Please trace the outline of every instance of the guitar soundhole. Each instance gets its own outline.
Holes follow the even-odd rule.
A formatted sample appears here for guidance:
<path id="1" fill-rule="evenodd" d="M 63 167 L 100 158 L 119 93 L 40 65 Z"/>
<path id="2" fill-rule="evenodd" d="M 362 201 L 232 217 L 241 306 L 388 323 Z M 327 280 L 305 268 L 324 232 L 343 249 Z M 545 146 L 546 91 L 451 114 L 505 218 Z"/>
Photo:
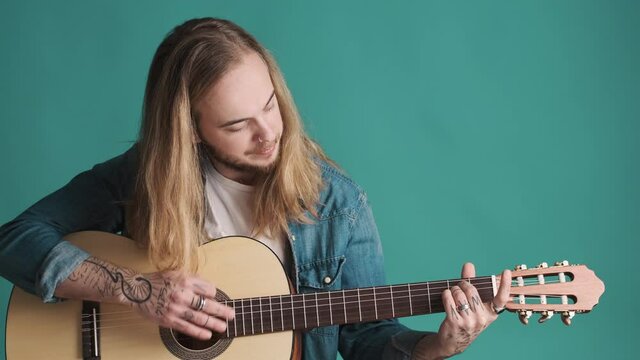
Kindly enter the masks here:
<path id="1" fill-rule="evenodd" d="M 218 334 L 214 333 L 213 337 L 208 340 L 199 340 L 170 329 L 164 328 L 160 328 L 160 336 L 166 348 L 176 357 L 183 360 L 188 360 L 213 359 L 217 357 L 225 351 L 231 343 L 232 339 L 228 338 L 223 338 Z M 218 288 L 216 295 L 216 300 L 220 302 L 229 299 L 228 295 Z"/>
<path id="2" fill-rule="evenodd" d="M 214 334 L 212 339 L 206 340 L 199 340 L 175 331 L 172 331 L 175 339 L 181 346 L 187 349 L 199 351 L 204 350 L 213 346 L 221 339 Z"/>

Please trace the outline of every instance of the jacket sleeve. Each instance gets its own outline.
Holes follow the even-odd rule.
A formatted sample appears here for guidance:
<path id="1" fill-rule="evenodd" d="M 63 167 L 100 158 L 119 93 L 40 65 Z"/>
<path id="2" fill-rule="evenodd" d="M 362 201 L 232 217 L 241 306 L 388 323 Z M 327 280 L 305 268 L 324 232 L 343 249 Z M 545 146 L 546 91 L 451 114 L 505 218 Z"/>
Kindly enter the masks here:
<path id="1" fill-rule="evenodd" d="M 55 302 L 59 300 L 54 296 L 54 292 L 59 283 L 65 280 L 74 269 L 89 256 L 86 252 L 63 240 L 63 236 L 77 231 L 90 230 L 104 231 L 114 233 L 122 231 L 124 220 L 124 202 L 132 185 L 137 158 L 135 145 L 125 153 L 77 175 L 68 184 L 39 201 L 17 217 L 0 228 L 0 275 L 19 287 L 42 298 L 44 302 Z"/>
<path id="2" fill-rule="evenodd" d="M 346 325 L 340 327 L 339 350 L 345 360 L 371 360 L 375 359 L 386 360 L 410 359 L 412 351 L 415 345 L 427 332 L 412 331 L 394 319 L 375 322 Z M 344 288 L 351 288 L 385 285 L 382 247 L 371 209 L 369 205 L 365 194 L 361 192 L 358 207 L 355 212 L 352 225 L 350 242 L 347 249 L 347 260 L 343 273 L 342 283 Z"/>

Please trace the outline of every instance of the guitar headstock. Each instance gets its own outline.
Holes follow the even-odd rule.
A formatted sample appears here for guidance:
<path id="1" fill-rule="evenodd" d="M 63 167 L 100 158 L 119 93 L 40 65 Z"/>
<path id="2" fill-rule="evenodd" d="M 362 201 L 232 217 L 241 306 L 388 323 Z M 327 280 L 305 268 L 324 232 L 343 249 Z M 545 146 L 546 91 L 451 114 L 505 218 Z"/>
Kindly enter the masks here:
<path id="1" fill-rule="evenodd" d="M 560 314 L 563 322 L 568 326 L 576 313 L 585 313 L 591 311 L 598 302 L 605 289 L 604 283 L 593 272 L 584 265 L 570 265 L 566 260 L 551 266 L 543 263 L 534 268 L 527 269 L 526 265 L 518 265 L 512 273 L 512 282 L 510 294 L 511 300 L 506 306 L 506 310 L 517 313 L 522 323 L 526 325 L 529 319 L 533 313 L 541 313 L 539 322 L 543 323 L 556 314 Z"/>

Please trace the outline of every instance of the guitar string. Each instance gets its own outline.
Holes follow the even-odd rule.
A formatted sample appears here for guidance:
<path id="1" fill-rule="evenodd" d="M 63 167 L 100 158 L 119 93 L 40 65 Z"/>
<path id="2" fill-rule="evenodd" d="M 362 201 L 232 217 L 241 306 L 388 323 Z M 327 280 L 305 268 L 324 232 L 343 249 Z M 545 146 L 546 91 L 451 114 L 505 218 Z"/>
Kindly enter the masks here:
<path id="1" fill-rule="evenodd" d="M 246 311 L 250 306 L 240 306 L 236 308 L 241 311 L 236 314 L 239 316 L 250 316 L 255 319 L 254 315 L 259 314 L 262 316 L 271 312 L 259 310 L 255 311 Z M 282 311 L 294 311 L 306 308 L 303 306 L 297 306 L 302 300 L 294 301 L 292 302 L 297 305 L 293 307 L 282 307 Z M 356 301 L 349 301 L 344 303 L 339 303 L 332 305 L 338 307 L 341 305 L 345 306 L 359 303 Z M 98 327 L 98 329 L 103 329 L 113 327 L 127 326 L 125 321 L 124 325 L 107 325 Z M 368 299 L 360 302 L 360 305 L 371 306 L 372 299 Z M 316 308 L 320 311 L 325 311 L 329 304 L 318 305 Z M 130 317 L 132 318 L 113 319 L 113 321 L 118 321 L 135 319 L 139 321 L 140 317 Z M 400 296 L 394 298 L 398 301 L 409 298 L 408 296 Z M 556 296 L 548 295 L 547 298 L 560 298 L 563 296 Z M 108 321 L 102 319 L 97 321 L 99 323 L 107 323 Z M 407 308 L 405 304 L 403 308 L 397 307 L 395 309 L 402 309 Z M 530 303 L 530 305 L 542 305 L 544 304 Z M 82 331 L 89 331 L 93 329 L 86 329 Z M 386 298 L 385 301 L 390 301 L 390 298 Z M 84 322 L 85 325 L 91 322 Z M 556 305 L 554 304 L 545 304 L 548 305 Z M 437 301 L 441 301 L 438 297 Z M 355 295 L 350 297 L 356 297 Z M 414 299 L 417 296 L 413 296 Z"/>
<path id="2" fill-rule="evenodd" d="M 438 290 L 442 288 L 435 288 L 430 285 L 439 283 L 437 282 L 432 283 L 430 282 L 424 282 L 422 283 L 416 283 L 393 285 L 390 287 L 405 287 L 410 284 L 412 288 L 415 287 L 428 284 L 431 289 Z M 560 281 L 548 281 L 542 284 L 533 279 L 526 279 L 524 285 L 524 286 L 539 285 L 547 285 L 551 284 L 560 283 Z M 103 316 L 105 315 L 120 314 L 128 314 L 136 311 L 130 310 L 124 310 L 122 311 L 107 312 L 103 312 L 99 315 Z M 511 287 L 521 287 L 516 280 L 512 280 Z M 387 289 L 391 286 L 379 286 L 375 289 L 380 289 L 380 291 Z M 260 298 L 266 299 L 274 297 L 278 297 L 278 295 L 273 296 L 266 296 Z M 358 289 L 344 289 L 344 291 L 355 291 Z M 490 277 L 486 277 L 484 278 L 472 278 L 475 279 L 484 279 L 482 280 L 490 279 Z M 475 286 L 479 285 L 483 285 L 488 283 L 476 283 Z M 289 294 L 285 296 L 295 296 L 300 294 Z M 92 315 L 83 315 L 83 317 L 92 317 Z M 360 288 L 360 290 L 370 289 L 372 288 Z M 237 302 L 243 299 L 235 299 Z M 450 282 L 454 282 L 457 280 L 450 280 Z M 343 290 L 334 290 L 340 292 Z M 256 300 L 259 298 L 254 298 L 252 299 Z M 420 289 L 415 290 L 420 292 Z M 528 282 L 526 280 L 532 280 Z M 441 289 L 447 289 L 445 287 Z M 378 291 L 375 292 L 378 294 Z"/>
<path id="3" fill-rule="evenodd" d="M 246 311 L 248 312 L 238 313 L 238 315 L 245 315 L 253 319 L 260 318 L 264 319 L 264 315 L 270 313 L 267 311 Z M 107 329 L 135 325 L 135 323 L 128 322 L 124 322 L 121 324 L 110 324 L 98 327 L 97 329 Z M 319 313 L 325 314 L 329 314 L 328 304 L 326 305 L 322 304 L 312 308 L 317 309 Z M 375 312 L 375 309 L 368 308 L 372 304 L 363 304 L 370 301 L 369 300 L 360 303 L 364 305 L 362 311 Z M 403 310 L 412 310 L 405 305 L 395 306 L 396 311 L 400 312 Z M 132 318 L 120 319 L 121 320 L 141 320 L 141 317 L 130 317 Z M 563 305 L 561 304 L 546 304 L 530 303 L 527 305 Z M 442 306 L 442 304 L 438 304 L 433 307 L 439 310 Z M 283 308 L 282 311 L 291 311 L 291 308 Z M 93 327 L 92 329 L 84 329 L 81 331 L 93 331 Z M 356 304 L 354 302 L 347 302 L 346 305 Z M 150 322 L 146 322 L 146 321 L 141 324 L 153 324 Z M 332 306 L 339 306 L 344 304 L 336 304 Z M 419 307 L 419 305 L 414 305 L 413 308 Z M 302 308 L 300 307 L 294 308 L 294 310 Z M 255 317 L 258 313 L 261 317 Z M 560 298 L 560 296 L 553 296 L 556 298 Z"/>
<path id="4" fill-rule="evenodd" d="M 155 329 L 158 326 L 148 321 L 142 321 L 144 322 L 124 323 L 120 325 L 115 325 L 103 326 L 96 328 L 100 330 L 107 329 L 123 328 L 126 327 L 145 326 L 149 326 Z M 260 321 L 260 319 L 265 319 L 264 315 L 269 312 L 263 311 L 256 311 L 254 312 L 249 312 L 243 313 L 249 316 L 256 321 Z M 410 307 L 406 304 L 402 304 L 396 307 L 396 312 L 399 313 L 407 312 L 406 316 L 410 316 Z M 375 310 L 368 305 L 369 307 L 362 308 L 362 311 L 366 316 L 375 314 Z M 437 310 L 434 312 L 443 312 L 444 308 L 442 304 L 437 304 L 432 307 Z M 324 317 L 328 312 L 328 308 L 324 309 L 318 311 L 322 313 Z M 81 332 L 93 331 L 93 329 L 82 329 Z M 320 305 L 316 308 L 327 307 L 323 305 Z M 548 297 L 560 298 L 560 296 L 550 296 Z M 350 302 L 346 304 L 353 304 L 357 302 Z M 285 325 L 292 322 L 285 321 Z M 358 321 L 349 321 L 349 323 L 354 323 Z M 285 329 L 285 331 L 290 330 L 296 330 L 294 329 Z M 255 316 L 256 314 L 260 314 L 260 317 Z M 330 325 L 333 323 L 328 323 L 325 325 Z M 532 305 L 541 305 L 539 304 L 529 304 Z M 282 309 L 285 310 L 291 310 L 290 308 L 288 309 Z M 351 314 L 352 317 L 357 315 Z M 300 307 L 296 309 L 303 309 Z M 546 304 L 549 305 L 555 305 L 553 304 Z M 371 300 L 365 300 L 368 302 Z M 141 318 L 137 319 L 141 321 Z"/>
<path id="5" fill-rule="evenodd" d="M 278 294 L 273 296 L 256 297 L 249 299 L 235 299 L 235 301 L 240 302 L 251 300 L 255 303 L 261 299 L 265 302 L 267 302 L 274 298 L 279 298 Z M 100 313 L 100 317 L 104 317 L 105 315 L 122 314 L 127 314 L 137 313 L 133 310 L 122 311 L 105 313 Z M 386 295 L 391 293 L 382 291 L 390 287 L 387 286 L 380 287 L 377 287 L 376 295 Z M 294 303 L 302 302 L 302 299 L 295 299 L 302 297 L 302 294 L 291 294 L 286 296 L 292 297 Z M 485 290 L 493 287 L 488 287 L 478 288 L 477 286 L 487 285 L 491 285 L 491 283 L 477 283 L 476 289 L 481 290 Z M 424 289 L 413 289 L 413 283 L 411 292 L 415 294 L 420 294 L 421 291 L 424 292 L 428 290 Z M 434 288 L 430 287 L 431 291 L 435 291 L 447 288 Z M 94 315 L 89 314 L 81 316 L 84 318 L 90 318 Z M 406 290 L 396 290 L 394 293 L 400 292 L 401 293 L 409 291 L 405 289 Z M 345 292 L 355 291 L 358 289 L 345 289 Z M 357 297 L 357 295 L 346 295 L 346 298 Z M 395 285 L 392 287 L 397 287 L 401 286 L 406 289 L 406 285 Z M 234 302 L 234 298 L 224 302 L 228 303 Z M 367 290 L 372 288 L 362 288 L 360 290 Z M 121 318 L 113 317 L 114 320 L 118 320 Z M 322 292 L 318 294 L 329 294 L 326 292 Z M 431 297 L 438 297 L 437 293 Z M 242 309 L 243 305 L 236 307 Z M 307 299 L 307 301 L 313 301 L 313 299 Z M 338 290 L 335 292 L 342 292 L 342 290 Z M 250 304 L 245 306 L 250 307 Z M 285 310 L 292 310 L 289 308 Z"/>
<path id="6" fill-rule="evenodd" d="M 302 307 L 297 304 L 303 303 L 301 296 L 291 295 L 291 301 L 288 301 L 288 305 L 295 305 L 292 307 L 282 307 L 282 311 L 287 311 L 303 309 L 309 302 L 313 303 L 314 299 L 307 299 Z M 120 317 L 110 316 L 106 320 L 104 314 L 100 314 L 101 318 L 98 322 L 105 323 L 139 318 L 139 316 L 131 317 Z M 241 316 L 251 313 L 258 313 L 256 312 L 244 311 L 246 307 L 250 309 L 251 305 L 245 305 L 239 304 L 241 305 L 234 308 L 240 310 L 236 315 Z M 413 297 L 424 296 L 426 289 L 415 289 L 410 291 L 413 293 Z M 380 291 L 376 292 L 376 296 L 383 296 L 380 300 L 391 301 L 390 297 L 384 298 L 385 295 L 392 294 L 389 292 Z M 437 301 L 440 297 L 440 294 L 436 293 L 429 297 L 430 302 L 434 297 Z M 404 294 L 410 292 L 406 289 L 404 290 L 396 290 L 395 294 Z M 134 311 L 128 311 L 124 312 L 120 312 L 117 314 L 125 315 L 134 314 Z M 410 298 L 409 296 L 397 296 L 393 298 L 399 300 Z M 346 295 L 345 298 L 357 298 L 357 295 Z M 251 299 L 254 303 L 260 301 L 259 297 Z M 548 298 L 561 298 L 561 296 L 557 296 L 547 295 Z M 273 299 L 273 295 L 269 297 L 263 297 L 264 301 L 267 302 L 269 298 Z M 492 289 L 492 287 L 487 287 L 483 288 L 478 288 L 478 290 L 483 290 Z M 344 304 L 357 304 L 358 302 L 351 301 Z M 82 323 L 85 324 L 92 323 L 92 321 L 86 321 Z M 320 300 L 325 301 L 330 299 L 329 297 Z M 372 296 L 372 294 L 362 294 L 365 296 Z M 268 313 L 270 312 L 265 310 L 261 313 Z M 242 299 L 235 300 L 242 303 Z M 336 306 L 340 306 L 342 303 L 337 303 Z M 233 302 L 233 300 L 231 300 L 226 303 Z M 369 302 L 374 300 L 365 300 Z M 281 305 L 287 303 L 283 302 Z M 322 306 L 329 306 L 328 304 Z M 527 296 L 530 298 L 533 296 Z"/>

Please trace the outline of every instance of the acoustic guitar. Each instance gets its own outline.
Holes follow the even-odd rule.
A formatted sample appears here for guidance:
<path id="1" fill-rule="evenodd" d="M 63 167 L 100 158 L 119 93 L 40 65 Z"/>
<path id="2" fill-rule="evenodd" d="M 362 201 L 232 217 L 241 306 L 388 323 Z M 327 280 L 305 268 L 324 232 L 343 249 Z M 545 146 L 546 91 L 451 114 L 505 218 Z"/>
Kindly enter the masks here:
<path id="1" fill-rule="evenodd" d="M 271 359 L 278 360 L 300 358 L 300 331 L 323 326 L 371 321 L 442 312 L 441 292 L 458 283 L 459 279 L 298 294 L 293 294 L 282 264 L 269 248 L 254 239 L 240 237 L 225 237 L 201 246 L 203 262 L 199 276 L 216 284 L 218 291 L 217 300 L 235 308 L 235 319 L 229 321 L 226 332 L 208 341 L 199 341 L 169 329 L 161 328 L 140 316 L 127 306 L 71 300 L 56 304 L 43 304 L 40 299 L 14 287 L 8 309 L 6 327 L 6 360 L 41 359 L 181 359 L 185 360 L 204 359 L 236 360 L 245 359 Z M 514 270 L 510 301 L 505 309 L 517 313 L 524 324 L 533 313 L 541 313 L 541 323 L 556 314 L 568 325 L 575 314 L 591 311 L 604 291 L 604 283 L 584 265 L 573 265 L 564 262 L 551 266 L 542 265 L 531 269 L 521 266 Z M 97 257 L 145 273 L 156 271 L 148 262 L 146 252 L 126 237 L 100 232 L 83 232 L 70 235 L 66 239 Z M 496 293 L 501 278 L 495 275 L 468 279 L 477 289 L 483 301 L 490 301 Z"/>

